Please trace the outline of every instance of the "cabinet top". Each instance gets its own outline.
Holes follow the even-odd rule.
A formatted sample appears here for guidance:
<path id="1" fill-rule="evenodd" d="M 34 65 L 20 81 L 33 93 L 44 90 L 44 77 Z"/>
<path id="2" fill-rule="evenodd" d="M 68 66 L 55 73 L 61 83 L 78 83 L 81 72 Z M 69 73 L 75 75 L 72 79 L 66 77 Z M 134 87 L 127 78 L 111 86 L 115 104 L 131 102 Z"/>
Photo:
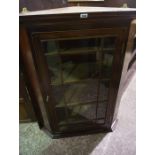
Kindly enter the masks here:
<path id="1" fill-rule="evenodd" d="M 124 8 L 108 7 L 87 7 L 76 6 L 72 7 L 67 7 L 55 9 L 44 10 L 38 11 L 31 11 L 23 13 L 18 14 L 21 16 L 26 16 L 41 15 L 59 14 L 65 14 L 80 13 L 94 13 L 101 12 L 99 13 L 106 12 L 121 12 L 136 11 L 136 9 L 134 8 Z"/>

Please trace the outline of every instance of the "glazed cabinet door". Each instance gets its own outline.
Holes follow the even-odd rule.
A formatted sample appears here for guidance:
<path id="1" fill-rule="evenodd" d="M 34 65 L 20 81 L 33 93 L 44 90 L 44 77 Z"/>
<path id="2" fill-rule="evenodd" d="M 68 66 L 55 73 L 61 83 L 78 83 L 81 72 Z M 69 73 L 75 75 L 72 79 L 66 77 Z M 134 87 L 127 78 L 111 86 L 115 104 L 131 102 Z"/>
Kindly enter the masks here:
<path id="1" fill-rule="evenodd" d="M 109 126 L 112 121 L 113 114 L 121 73 L 121 69 L 123 57 L 123 44 L 124 30 L 120 28 L 113 29 L 108 28 L 104 29 L 80 30 L 40 33 L 33 34 L 32 40 L 34 60 L 45 104 L 52 130 L 53 134 L 73 133 L 82 131 L 101 130 Z"/>

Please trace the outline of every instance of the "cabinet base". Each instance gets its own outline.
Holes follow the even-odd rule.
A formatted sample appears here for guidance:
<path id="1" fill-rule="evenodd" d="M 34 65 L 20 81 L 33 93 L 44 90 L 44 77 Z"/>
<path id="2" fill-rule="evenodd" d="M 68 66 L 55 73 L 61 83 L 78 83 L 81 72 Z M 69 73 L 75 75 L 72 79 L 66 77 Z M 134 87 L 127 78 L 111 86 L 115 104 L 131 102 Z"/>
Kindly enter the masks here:
<path id="1" fill-rule="evenodd" d="M 41 129 L 53 139 L 63 138 L 67 137 L 80 136 L 94 134 L 101 133 L 105 133 L 105 134 L 109 132 L 113 132 L 115 130 L 118 120 L 116 119 L 113 123 L 111 127 L 107 128 L 107 127 L 100 129 L 90 130 L 92 131 L 88 130 L 80 131 L 76 132 L 62 133 L 56 133 L 52 134 L 48 129 L 44 128 Z"/>

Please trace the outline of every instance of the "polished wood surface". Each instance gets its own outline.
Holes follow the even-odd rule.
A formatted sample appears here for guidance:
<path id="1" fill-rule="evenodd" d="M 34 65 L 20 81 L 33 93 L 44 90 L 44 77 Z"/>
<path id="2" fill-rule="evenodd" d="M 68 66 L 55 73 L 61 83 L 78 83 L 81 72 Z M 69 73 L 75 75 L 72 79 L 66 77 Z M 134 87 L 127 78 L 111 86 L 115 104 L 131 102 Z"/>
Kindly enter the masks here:
<path id="1" fill-rule="evenodd" d="M 109 7 L 95 7 L 79 6 L 74 6 L 72 7 L 68 7 L 53 9 L 49 9 L 36 11 L 32 11 L 23 13 L 20 13 L 20 16 L 30 16 L 37 15 L 35 16 L 44 15 L 50 15 L 59 14 L 57 15 L 64 14 L 64 15 L 67 14 L 84 13 L 99 13 L 112 12 L 110 13 L 114 12 L 114 13 L 135 11 L 135 8 L 125 8 Z"/>
<path id="2" fill-rule="evenodd" d="M 112 131 L 114 122 L 116 122 L 116 118 L 114 118 L 115 111 L 119 105 L 116 102 L 122 70 L 126 46 L 129 30 L 130 23 L 135 17 L 135 10 L 131 11 L 121 12 L 122 11 L 114 12 L 93 12 L 88 14 L 88 18 L 82 19 L 80 17 L 80 13 L 64 14 L 58 14 L 38 15 L 20 16 L 20 50 L 21 56 L 23 60 L 23 64 L 25 69 L 25 73 L 27 76 L 27 80 L 29 84 L 30 94 L 34 100 L 35 112 L 41 128 L 45 130 L 49 133 L 55 138 L 62 137 L 84 134 L 99 132 L 103 132 Z M 82 123 L 80 128 L 75 130 L 75 124 L 73 129 L 66 132 L 60 132 L 57 127 L 57 119 L 55 111 L 55 102 L 53 94 L 50 85 L 49 70 L 48 72 L 47 62 L 43 53 L 45 47 L 41 46 L 41 41 L 56 39 L 56 40 L 69 38 L 73 39 L 78 38 L 103 36 L 107 36 L 107 35 L 116 37 L 116 48 L 114 52 L 114 60 L 112 70 L 112 75 L 110 85 L 110 89 L 106 111 L 105 123 L 102 127 L 96 124 L 84 128 Z"/>
<path id="3" fill-rule="evenodd" d="M 26 30 L 22 25 L 20 28 L 20 61 L 22 62 L 23 70 L 22 68 L 25 78 L 26 76 L 26 80 L 28 88 L 32 102 L 34 109 L 37 120 L 39 124 L 40 128 L 43 127 L 43 116 L 42 116 L 40 108 L 38 104 L 40 103 L 42 98 L 41 97 L 38 84 L 38 79 L 36 75 L 35 68 L 34 68 L 32 56 L 31 49 L 28 38 Z"/>

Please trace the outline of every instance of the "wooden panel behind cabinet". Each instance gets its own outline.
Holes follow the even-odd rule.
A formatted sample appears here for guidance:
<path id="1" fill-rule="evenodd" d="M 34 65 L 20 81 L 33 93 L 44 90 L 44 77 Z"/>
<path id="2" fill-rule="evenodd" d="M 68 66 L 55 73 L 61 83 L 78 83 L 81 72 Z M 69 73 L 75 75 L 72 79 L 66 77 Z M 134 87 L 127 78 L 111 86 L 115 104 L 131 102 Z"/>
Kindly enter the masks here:
<path id="1" fill-rule="evenodd" d="M 81 1 L 78 2 L 78 0 L 68 0 L 68 5 L 71 6 L 78 6 L 76 5 L 85 6 L 93 6 L 108 7 L 122 7 L 124 3 L 125 4 L 126 3 L 128 7 L 135 8 L 136 8 L 136 0 L 110 0 L 98 1 L 94 1 L 92 0 L 83 2 Z"/>
<path id="2" fill-rule="evenodd" d="M 38 10 L 49 9 L 63 7 L 67 6 L 67 0 L 34 0 L 28 1 L 30 0 L 20 0 L 19 3 L 19 10 L 21 13 L 22 9 L 22 8 L 26 7 L 29 11 L 34 11 Z"/>

